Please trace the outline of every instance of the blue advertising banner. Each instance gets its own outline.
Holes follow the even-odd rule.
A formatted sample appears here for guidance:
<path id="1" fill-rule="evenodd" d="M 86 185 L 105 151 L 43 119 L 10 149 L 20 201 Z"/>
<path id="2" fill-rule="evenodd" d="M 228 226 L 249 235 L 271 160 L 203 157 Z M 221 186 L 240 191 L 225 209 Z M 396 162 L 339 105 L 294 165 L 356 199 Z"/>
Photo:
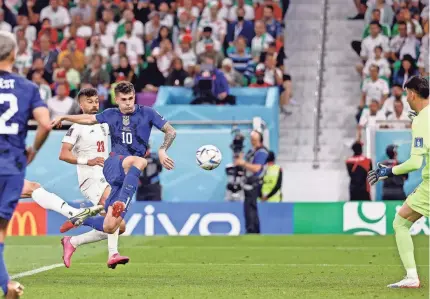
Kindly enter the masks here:
<path id="1" fill-rule="evenodd" d="M 216 203 L 175 203 L 153 202 L 133 202 L 126 216 L 127 229 L 124 235 L 143 235 L 147 236 L 162 235 L 169 235 L 173 236 L 178 235 L 184 236 L 191 235 L 199 235 L 203 236 L 212 235 L 239 235 L 245 233 L 243 210 L 243 204 L 239 202 L 229 203 L 230 202 Z M 258 205 L 262 234 L 293 234 L 293 203 L 262 203 Z M 47 224 L 47 235 L 58 235 L 61 224 L 65 221 L 64 217 L 54 212 L 48 211 Z M 69 231 L 74 235 L 78 234 L 91 230 L 88 228 L 82 227 Z"/>
<path id="2" fill-rule="evenodd" d="M 380 162 L 388 158 L 386 154 L 386 147 L 392 144 L 398 146 L 398 158 L 400 162 L 403 162 L 410 158 L 411 139 L 412 139 L 410 130 L 377 130 L 375 133 L 375 137 L 374 141 L 375 145 L 375 159 L 374 163 Z M 404 189 L 406 195 L 409 195 L 419 184 L 422 181 L 421 176 L 421 170 L 409 174 L 409 179 L 405 182 Z M 376 185 L 376 200 L 382 200 L 382 183 Z"/>

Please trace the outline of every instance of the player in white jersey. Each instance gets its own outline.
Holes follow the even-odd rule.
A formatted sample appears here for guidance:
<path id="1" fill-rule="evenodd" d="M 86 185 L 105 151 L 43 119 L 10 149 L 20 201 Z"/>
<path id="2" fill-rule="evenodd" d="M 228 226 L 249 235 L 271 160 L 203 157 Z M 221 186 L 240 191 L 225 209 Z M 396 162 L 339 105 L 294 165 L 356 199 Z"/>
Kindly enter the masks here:
<path id="1" fill-rule="evenodd" d="M 80 189 L 83 195 L 95 205 L 104 205 L 105 201 L 110 194 L 111 188 L 104 178 L 103 171 L 104 160 L 108 158 L 109 134 L 109 128 L 107 124 L 97 124 L 89 126 L 74 124 L 68 131 L 64 137 L 59 159 L 68 163 L 77 165 L 78 178 Z M 107 266 L 114 269 L 119 264 L 125 264 L 129 261 L 128 257 L 120 256 L 118 252 L 118 234 L 125 232 L 125 223 L 123 220 L 119 228 L 114 234 L 109 234 L 94 230 L 82 235 L 70 237 L 65 237 L 62 239 L 63 249 L 63 258 L 66 268 L 70 266 L 72 256 L 77 247 L 80 245 L 105 239 L 108 238 L 108 244 L 109 256 Z M 81 108 L 85 114 L 96 114 L 99 109 L 99 102 L 96 88 L 87 88 L 80 91 L 78 95 L 78 100 Z"/>

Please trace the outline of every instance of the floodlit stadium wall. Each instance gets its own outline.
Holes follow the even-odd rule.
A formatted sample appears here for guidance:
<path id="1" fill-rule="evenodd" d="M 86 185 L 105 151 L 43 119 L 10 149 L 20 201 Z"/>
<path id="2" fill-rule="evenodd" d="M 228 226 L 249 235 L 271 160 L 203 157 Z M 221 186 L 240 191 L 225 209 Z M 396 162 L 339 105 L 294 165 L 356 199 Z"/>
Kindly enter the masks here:
<path id="1" fill-rule="evenodd" d="M 343 234 L 366 235 L 386 235 L 393 234 L 392 223 L 397 209 L 401 207 L 402 202 L 357 202 L 335 203 L 263 203 L 258 205 L 262 234 Z M 134 202 L 126 215 L 127 229 L 125 235 L 155 236 L 160 235 L 205 235 L 240 235 L 244 233 L 243 205 L 238 202 L 230 203 L 226 202 L 220 203 L 152 203 Z M 8 235 L 59 235 L 59 227 L 66 218 L 54 212 L 44 210 L 35 203 L 19 203 L 7 231 Z M 412 226 L 411 231 L 412 235 L 421 234 L 429 235 L 429 218 L 422 218 Z M 69 232 L 76 234 L 87 232 L 89 228 L 82 227 Z"/>

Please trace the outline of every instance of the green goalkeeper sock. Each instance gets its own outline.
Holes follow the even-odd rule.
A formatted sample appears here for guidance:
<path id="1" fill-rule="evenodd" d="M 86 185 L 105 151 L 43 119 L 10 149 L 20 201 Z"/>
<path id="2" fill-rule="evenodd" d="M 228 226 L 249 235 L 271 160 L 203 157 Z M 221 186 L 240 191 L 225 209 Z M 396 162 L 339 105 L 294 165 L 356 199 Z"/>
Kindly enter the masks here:
<path id="1" fill-rule="evenodd" d="M 396 241 L 400 257 L 405 268 L 407 272 L 407 276 L 411 278 L 418 278 L 414 256 L 414 247 L 413 243 L 412 238 L 409 231 L 413 223 L 410 221 L 401 217 L 400 215 L 396 214 L 393 224 L 393 229 L 394 227 Z"/>

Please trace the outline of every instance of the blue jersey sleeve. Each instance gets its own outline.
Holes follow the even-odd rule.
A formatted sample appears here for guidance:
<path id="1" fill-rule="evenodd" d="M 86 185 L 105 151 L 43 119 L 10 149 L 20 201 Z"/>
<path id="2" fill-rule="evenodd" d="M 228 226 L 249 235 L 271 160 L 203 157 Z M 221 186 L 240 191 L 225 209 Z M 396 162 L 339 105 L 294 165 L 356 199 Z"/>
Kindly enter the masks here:
<path id="1" fill-rule="evenodd" d="M 152 108 L 149 109 L 151 115 L 150 118 L 153 125 L 160 130 L 164 126 L 167 121 L 164 117 L 160 115 L 157 111 Z"/>
<path id="2" fill-rule="evenodd" d="M 40 107 L 47 107 L 46 103 L 41 99 L 40 93 L 37 87 L 35 85 L 33 92 L 33 96 L 31 102 L 31 110 L 33 110 Z"/>
<path id="3" fill-rule="evenodd" d="M 96 114 L 96 118 L 97 122 L 101 124 L 104 123 L 108 123 L 109 125 L 109 120 L 112 120 L 114 110 L 111 108 L 112 109 L 107 109 L 100 113 Z"/>
<path id="4" fill-rule="evenodd" d="M 256 164 L 265 165 L 268 157 L 268 155 L 267 151 L 260 150 L 258 151 L 257 151 L 254 157 L 253 164 Z"/>

